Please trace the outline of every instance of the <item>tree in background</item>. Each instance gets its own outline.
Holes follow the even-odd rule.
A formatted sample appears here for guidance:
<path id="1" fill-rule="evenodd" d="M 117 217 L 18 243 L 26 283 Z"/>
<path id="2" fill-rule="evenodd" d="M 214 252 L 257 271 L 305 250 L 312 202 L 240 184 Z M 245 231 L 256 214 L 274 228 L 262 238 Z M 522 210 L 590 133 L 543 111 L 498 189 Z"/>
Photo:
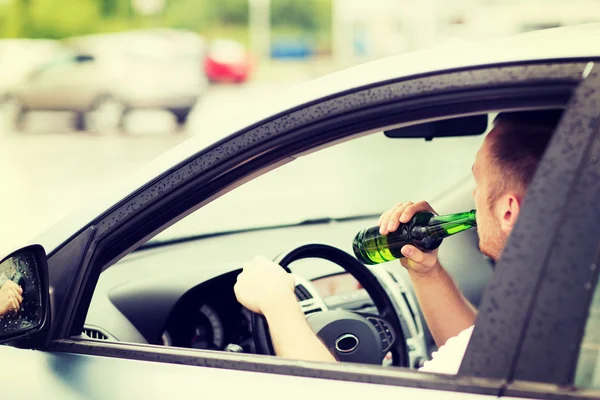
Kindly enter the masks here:
<path id="1" fill-rule="evenodd" d="M 331 34 L 332 0 L 271 0 L 271 13 L 272 35 L 274 40 L 282 39 L 308 41 L 317 52 L 330 52 L 331 46 Z"/>
<path id="2" fill-rule="evenodd" d="M 295 30 L 303 32 L 315 32 L 329 28 L 331 20 L 331 0 L 304 0 L 300 1 L 294 0 L 271 0 L 271 6 L 272 26 L 275 28 L 282 28 L 286 30 Z"/>
<path id="3" fill-rule="evenodd" d="M 79 0 L 75 1 L 65 0 L 13 0 L 0 9 L 0 37 L 18 37 L 59 39 L 70 36 L 95 32 L 100 14 L 97 0 Z"/>
<path id="4" fill-rule="evenodd" d="M 131 5 L 131 0 L 10 0 L 4 5 L 0 5 L 0 37 L 20 37 L 60 39 L 65 37 L 104 32 L 111 32 L 144 27 L 160 26 L 192 30 L 208 37 L 230 37 L 247 44 L 248 40 L 248 17 L 249 9 L 248 0 L 165 0 L 165 8 L 159 16 L 147 17 L 136 15 Z M 331 0 L 271 0 L 271 16 L 273 37 L 311 37 L 319 41 L 323 37 L 329 37 L 331 21 Z"/>

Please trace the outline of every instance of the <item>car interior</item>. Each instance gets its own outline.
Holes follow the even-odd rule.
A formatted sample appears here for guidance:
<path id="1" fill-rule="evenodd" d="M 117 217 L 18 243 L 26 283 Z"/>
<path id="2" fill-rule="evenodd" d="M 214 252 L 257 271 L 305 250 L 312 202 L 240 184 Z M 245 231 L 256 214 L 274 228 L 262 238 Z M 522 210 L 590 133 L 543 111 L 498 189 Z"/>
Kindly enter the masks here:
<path id="1" fill-rule="evenodd" d="M 251 313 L 237 302 L 232 288 L 243 264 L 258 254 L 273 259 L 285 252 L 307 244 L 325 244 L 352 254 L 352 239 L 359 230 L 375 225 L 381 213 L 399 201 L 428 200 L 440 215 L 474 209 L 472 194 L 474 186 L 470 171 L 477 150 L 491 126 L 495 112 L 422 124 L 361 135 L 318 151 L 299 155 L 294 160 L 233 190 L 176 223 L 102 273 L 95 290 L 82 335 L 93 340 L 117 341 L 208 350 L 256 353 Z M 293 262 L 289 267 L 296 280 L 295 294 L 306 316 L 324 311 L 343 310 L 378 316 L 378 308 L 361 283 L 342 266 L 323 258 L 308 257 Z M 397 261 L 368 267 L 391 298 L 405 338 L 408 357 L 404 366 L 417 369 L 437 348 L 422 315 L 406 271 Z M 477 307 L 493 269 L 493 263 L 479 252 L 476 230 L 471 230 L 446 239 L 440 249 L 440 259 L 471 303 Z M 394 365 L 389 351 L 380 363 Z M 432 133 L 425 141 L 420 128 Z M 447 148 L 459 149 L 448 153 Z"/>

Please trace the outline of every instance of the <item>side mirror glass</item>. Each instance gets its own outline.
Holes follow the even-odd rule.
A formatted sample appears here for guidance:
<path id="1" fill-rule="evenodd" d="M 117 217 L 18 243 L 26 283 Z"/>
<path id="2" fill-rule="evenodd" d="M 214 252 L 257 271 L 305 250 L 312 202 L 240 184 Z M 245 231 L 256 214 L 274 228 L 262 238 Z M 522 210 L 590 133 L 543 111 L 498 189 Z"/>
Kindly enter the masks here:
<path id="1" fill-rule="evenodd" d="M 46 322 L 48 310 L 48 277 L 46 253 L 41 245 L 32 245 L 19 250 L 0 261 L 0 343 L 26 336 L 40 330 Z"/>

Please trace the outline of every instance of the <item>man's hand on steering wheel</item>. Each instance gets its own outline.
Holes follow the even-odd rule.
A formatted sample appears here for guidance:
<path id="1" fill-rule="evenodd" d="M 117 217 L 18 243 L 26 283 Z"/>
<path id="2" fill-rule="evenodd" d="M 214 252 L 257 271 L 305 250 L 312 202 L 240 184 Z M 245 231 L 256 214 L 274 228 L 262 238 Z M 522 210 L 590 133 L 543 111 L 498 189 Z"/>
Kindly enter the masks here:
<path id="1" fill-rule="evenodd" d="M 252 261 L 244 264 L 242 273 L 238 276 L 237 281 L 234 287 L 234 291 L 238 301 L 249 310 L 253 312 L 265 315 L 271 310 L 278 309 L 285 309 L 284 305 L 288 305 L 291 307 L 298 307 L 296 298 L 294 293 L 295 283 L 294 277 L 272 261 L 262 256 L 256 256 Z"/>
<path id="2" fill-rule="evenodd" d="M 344 251 L 328 245 L 309 243 L 281 253 L 274 262 L 262 257 L 255 257 L 252 262 L 245 264 L 234 289 L 238 301 L 252 312 L 251 327 L 257 354 L 278 355 L 288 358 L 327 362 L 333 361 L 354 362 L 380 365 L 388 352 L 392 352 L 392 366 L 407 366 L 409 360 L 404 332 L 392 299 L 379 280 L 371 271 L 354 257 Z M 294 295 L 295 279 L 287 267 L 295 261 L 310 258 L 324 259 L 338 265 L 357 280 L 371 297 L 379 313 L 371 314 L 340 309 L 315 311 L 306 317 Z"/>

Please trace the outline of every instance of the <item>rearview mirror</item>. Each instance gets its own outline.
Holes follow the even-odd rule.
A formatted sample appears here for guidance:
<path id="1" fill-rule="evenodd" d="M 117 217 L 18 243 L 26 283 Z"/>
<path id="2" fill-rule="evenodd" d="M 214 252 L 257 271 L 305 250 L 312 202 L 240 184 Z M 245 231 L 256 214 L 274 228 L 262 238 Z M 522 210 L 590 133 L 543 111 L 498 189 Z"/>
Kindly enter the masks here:
<path id="1" fill-rule="evenodd" d="M 0 261 L 0 343 L 24 337 L 40 330 L 46 322 L 48 311 L 48 277 L 46 253 L 41 245 L 33 245 L 22 248 Z"/>
<path id="2" fill-rule="evenodd" d="M 423 138 L 429 140 L 439 137 L 474 136 L 484 134 L 488 127 L 488 114 L 480 114 L 482 115 L 468 116 L 441 120 L 389 130 L 384 132 L 385 136 L 392 138 Z"/>

